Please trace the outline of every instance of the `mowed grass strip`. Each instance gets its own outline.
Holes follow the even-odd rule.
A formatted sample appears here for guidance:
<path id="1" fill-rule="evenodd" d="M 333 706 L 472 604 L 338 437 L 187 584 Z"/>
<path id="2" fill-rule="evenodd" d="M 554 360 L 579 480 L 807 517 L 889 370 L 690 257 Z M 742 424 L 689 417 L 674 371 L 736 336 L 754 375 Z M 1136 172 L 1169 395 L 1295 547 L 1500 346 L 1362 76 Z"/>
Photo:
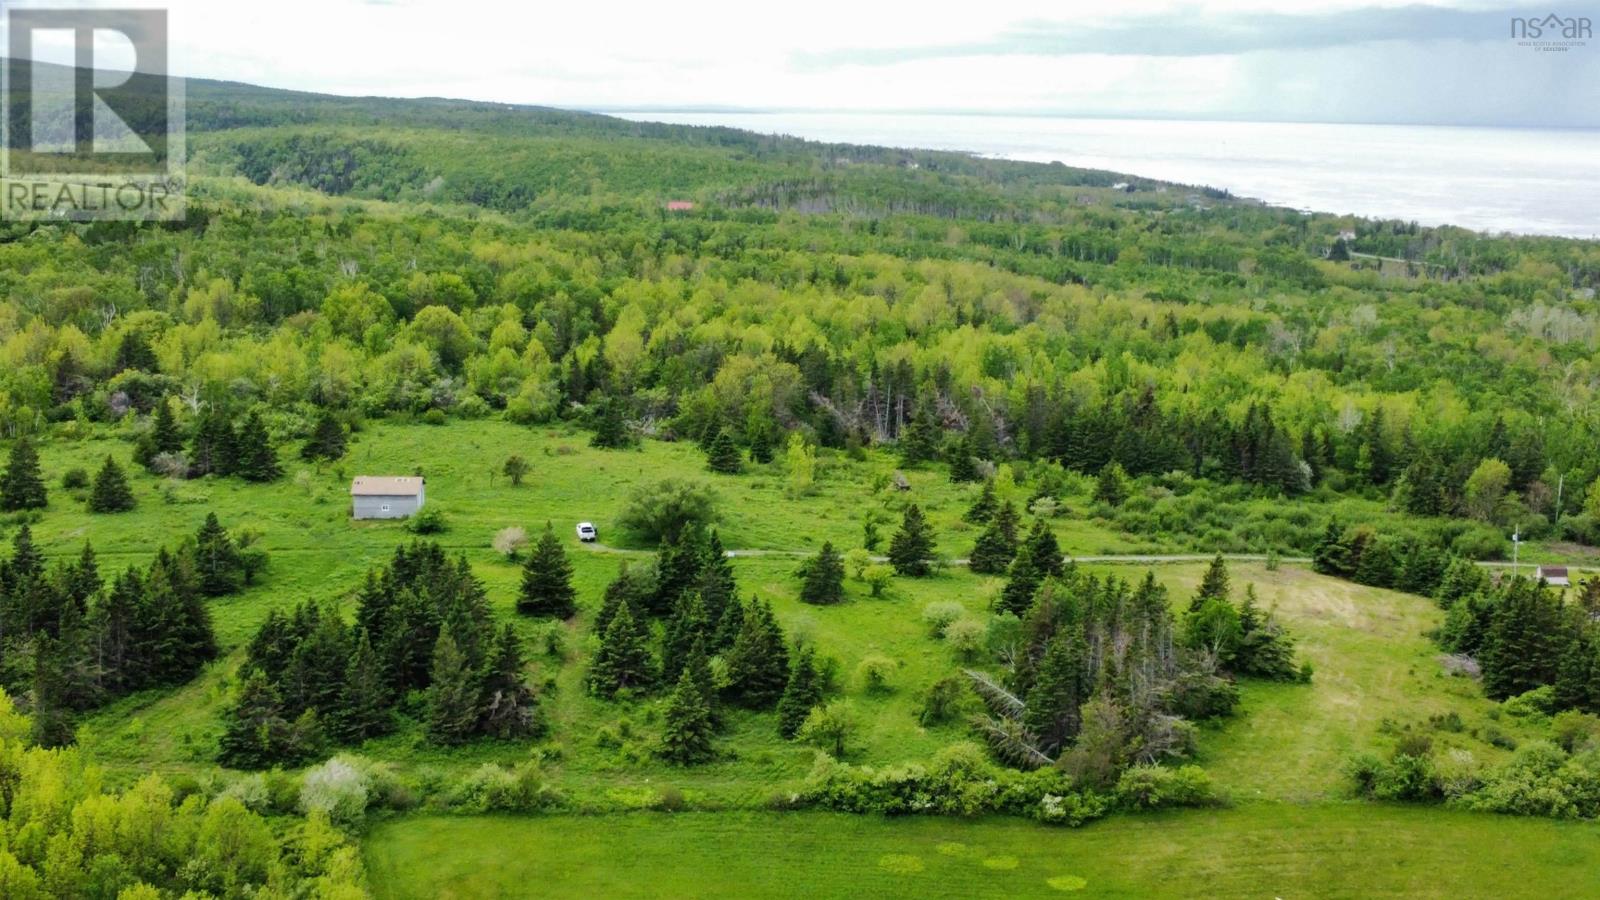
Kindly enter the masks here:
<path id="1" fill-rule="evenodd" d="M 588 817 L 416 817 L 382 824 L 365 843 L 374 894 L 382 900 L 505 898 L 759 898 L 1276 897 L 1583 897 L 1600 895 L 1600 826 L 1373 805 L 1253 803 L 1230 809 L 1115 818 L 1074 831 L 1009 820 L 888 819 L 817 813 L 649 813 Z"/>

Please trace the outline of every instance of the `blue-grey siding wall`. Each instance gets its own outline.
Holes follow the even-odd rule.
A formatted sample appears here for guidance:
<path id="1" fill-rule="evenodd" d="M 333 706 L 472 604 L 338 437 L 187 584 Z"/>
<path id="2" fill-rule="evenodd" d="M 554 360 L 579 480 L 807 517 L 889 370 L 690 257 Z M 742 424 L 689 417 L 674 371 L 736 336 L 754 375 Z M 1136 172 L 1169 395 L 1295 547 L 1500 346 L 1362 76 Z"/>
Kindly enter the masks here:
<path id="1" fill-rule="evenodd" d="M 404 518 L 415 514 L 423 506 L 423 496 L 353 496 L 353 515 L 355 519 L 381 519 Z"/>

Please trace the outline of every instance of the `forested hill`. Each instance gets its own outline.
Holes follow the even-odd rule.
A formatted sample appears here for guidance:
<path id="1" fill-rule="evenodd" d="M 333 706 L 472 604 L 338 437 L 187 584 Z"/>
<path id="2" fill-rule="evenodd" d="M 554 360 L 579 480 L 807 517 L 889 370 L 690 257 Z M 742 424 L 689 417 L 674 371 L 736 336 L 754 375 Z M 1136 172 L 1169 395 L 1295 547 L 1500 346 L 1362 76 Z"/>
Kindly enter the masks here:
<path id="1" fill-rule="evenodd" d="M 195 80 L 188 91 L 195 201 L 187 223 L 158 228 L 116 223 L 0 229 L 0 425 L 7 434 L 145 416 L 165 398 L 264 414 L 278 440 L 307 436 L 321 407 L 349 416 L 504 416 L 518 422 L 573 421 L 630 438 L 700 439 L 725 428 L 744 451 L 764 455 L 792 435 L 826 448 L 906 444 L 905 455 L 1047 464 L 1095 476 L 1113 463 L 1134 477 L 1181 476 L 1267 495 L 1360 497 L 1406 513 L 1454 523 L 1433 536 L 1455 542 L 1465 519 L 1491 531 L 1520 521 L 1528 534 L 1595 542 L 1600 470 L 1599 245 L 1577 240 L 1511 237 L 1301 213 L 1123 175 L 949 153 L 821 144 L 718 128 L 641 124 L 577 112 L 457 101 L 338 98 Z M 1203 547 L 1308 549 L 1321 533 L 1321 515 L 1247 528 L 1162 513 L 1166 494 L 1125 513 L 1130 533 L 1190 528 Z M 1472 551 L 1498 552 L 1493 534 Z"/>

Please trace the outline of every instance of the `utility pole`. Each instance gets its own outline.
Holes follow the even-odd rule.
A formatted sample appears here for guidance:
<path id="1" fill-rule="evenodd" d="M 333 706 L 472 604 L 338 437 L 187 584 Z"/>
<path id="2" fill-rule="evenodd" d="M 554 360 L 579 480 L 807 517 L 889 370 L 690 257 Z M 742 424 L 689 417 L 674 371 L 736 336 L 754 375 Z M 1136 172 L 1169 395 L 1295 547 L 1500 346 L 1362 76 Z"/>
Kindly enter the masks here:
<path id="1" fill-rule="evenodd" d="M 1514 548 L 1513 575 L 1515 579 L 1519 574 L 1520 529 L 1519 525 L 1512 536 Z"/>
<path id="2" fill-rule="evenodd" d="M 1555 525 L 1559 526 L 1562 513 L 1562 501 L 1564 486 L 1564 473 L 1561 473 L 1558 478 L 1558 488 L 1555 511 Z M 1559 530 L 1556 535 L 1559 539 Z"/>

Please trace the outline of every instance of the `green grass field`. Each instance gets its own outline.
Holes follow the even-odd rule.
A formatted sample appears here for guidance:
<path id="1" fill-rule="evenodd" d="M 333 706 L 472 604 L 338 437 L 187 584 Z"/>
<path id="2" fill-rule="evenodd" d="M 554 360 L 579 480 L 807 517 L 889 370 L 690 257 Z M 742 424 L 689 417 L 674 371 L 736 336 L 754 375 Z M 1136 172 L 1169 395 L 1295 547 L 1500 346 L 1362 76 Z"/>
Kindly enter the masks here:
<path id="1" fill-rule="evenodd" d="M 777 738 L 774 714 L 731 711 L 715 763 L 682 770 L 654 758 L 658 703 L 601 703 L 581 689 L 592 642 L 586 624 L 620 561 L 649 559 L 613 525 L 634 485 L 670 475 L 706 480 L 720 492 L 721 533 L 728 548 L 769 552 L 733 561 L 743 595 L 770 599 L 790 636 L 803 635 L 839 664 L 838 689 L 858 705 L 867 727 L 849 761 L 876 765 L 923 758 L 970 735 L 962 721 L 927 729 L 916 721 L 923 691 L 962 664 L 921 620 L 927 602 L 954 600 L 981 619 L 1000 582 L 953 567 L 929 579 L 898 579 L 880 600 L 850 582 L 850 603 L 819 609 L 797 601 L 796 555 L 828 541 L 857 547 L 864 513 L 878 507 L 892 532 L 900 495 L 881 487 L 894 459 L 825 457 L 815 494 L 791 499 L 776 466 L 736 477 L 708 475 L 694 446 L 649 442 L 638 452 L 592 451 L 582 433 L 477 422 L 443 426 L 381 425 L 362 433 L 346 461 L 319 470 L 296 462 L 276 485 L 248 485 L 229 480 L 171 483 L 140 473 L 132 477 L 140 508 L 120 516 L 92 516 L 59 487 L 34 534 L 48 554 L 65 557 L 92 540 L 105 571 L 147 560 L 162 539 L 193 532 L 211 509 L 229 526 L 257 528 L 273 561 L 257 587 L 212 605 L 226 656 L 182 689 L 127 697 L 85 719 L 79 741 L 122 782 L 148 771 L 214 772 L 215 741 L 243 645 L 267 611 L 309 599 L 344 602 L 366 571 L 411 537 L 400 524 L 350 522 L 346 486 L 351 474 L 425 472 L 431 501 L 451 522 L 439 542 L 467 555 L 499 614 L 533 635 L 537 626 L 511 612 L 520 569 L 491 550 L 492 535 L 510 524 L 536 530 L 550 520 L 565 539 L 578 519 L 597 522 L 604 546 L 570 545 L 583 612 L 565 631 L 563 652 L 532 659 L 553 727 L 538 749 L 552 784 L 585 816 L 474 819 L 419 816 L 386 822 L 371 836 L 368 853 L 379 897 L 599 896 L 1049 896 L 1084 879 L 1086 896 L 1543 896 L 1595 894 L 1600 829 L 1347 803 L 1341 765 L 1353 750 L 1384 748 L 1401 728 L 1428 728 L 1427 718 L 1454 712 L 1461 730 L 1429 730 L 1436 743 L 1493 762 L 1544 726 L 1503 717 L 1471 681 L 1445 676 L 1427 634 L 1443 617 L 1429 600 L 1322 577 L 1295 566 L 1231 565 L 1236 592 L 1253 583 L 1264 605 L 1276 608 L 1316 671 L 1310 685 L 1244 682 L 1240 715 L 1202 728 L 1199 758 L 1233 809 L 1114 819 L 1071 833 L 1017 821 L 911 821 L 759 812 L 771 797 L 806 776 L 815 751 Z M 354 749 L 412 775 L 448 780 L 487 762 L 513 764 L 529 758 L 527 743 L 479 742 L 444 751 L 412 728 Z M 978 488 L 951 485 L 939 471 L 912 472 L 913 498 L 929 512 L 947 557 L 964 556 L 977 532 L 959 519 Z M 1065 551 L 1082 555 L 1162 549 L 1084 517 L 1085 501 L 1054 522 Z M 70 466 L 93 468 L 108 451 L 127 461 L 127 444 L 105 439 L 55 445 L 44 462 L 52 486 Z M 870 652 L 898 661 L 891 693 L 869 695 L 855 681 L 854 666 Z M 1192 594 L 1204 565 L 1186 561 L 1151 566 L 1180 605 Z M 629 813 L 670 787 L 682 793 L 697 813 L 675 815 Z M 493 473 L 512 452 L 531 460 L 535 471 L 520 489 Z M 1137 579 L 1146 565 L 1093 564 L 1091 569 Z"/>
<path id="2" fill-rule="evenodd" d="M 933 898 L 1090 897 L 1436 897 L 1441 898 L 1580 897 L 1600 894 L 1600 826 L 1355 804 L 1300 805 L 1258 802 L 1233 809 L 1116 818 L 1076 830 L 1059 830 L 1017 821 L 890 820 L 829 814 L 702 813 L 540 818 L 488 817 L 416 817 L 380 826 L 366 842 L 369 872 L 376 895 L 394 900 L 547 897 Z"/>

